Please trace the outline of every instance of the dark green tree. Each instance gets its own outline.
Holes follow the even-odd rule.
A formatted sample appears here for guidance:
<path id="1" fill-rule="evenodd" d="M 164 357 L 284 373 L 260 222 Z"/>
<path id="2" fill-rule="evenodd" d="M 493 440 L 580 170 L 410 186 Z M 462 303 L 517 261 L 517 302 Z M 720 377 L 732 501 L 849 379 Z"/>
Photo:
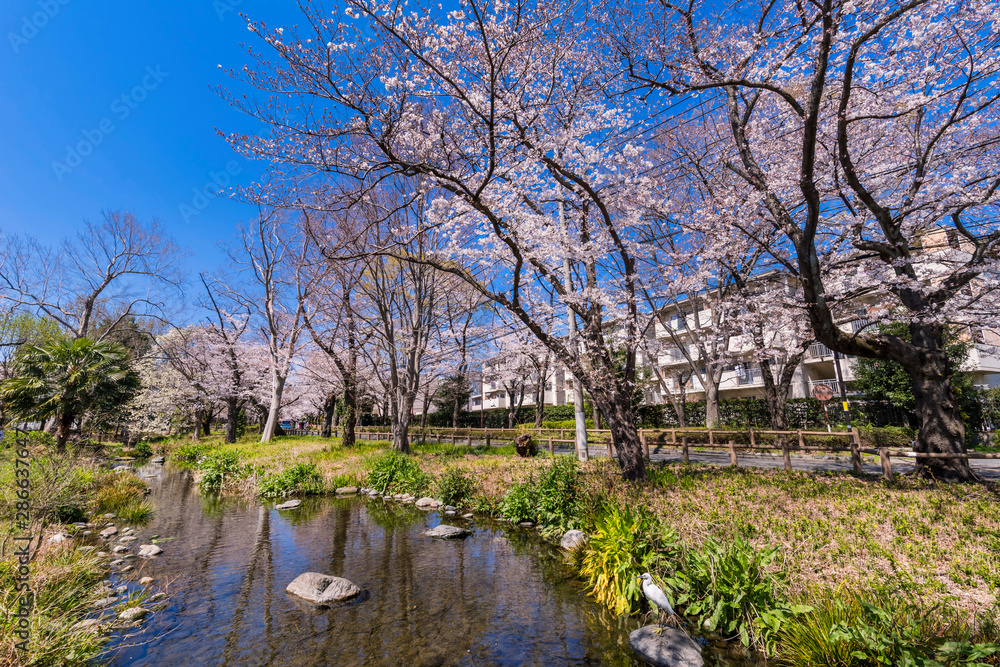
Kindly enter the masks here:
<path id="1" fill-rule="evenodd" d="M 889 402 L 910 411 L 916 406 L 911 377 L 899 363 L 892 360 L 858 357 L 855 366 L 855 387 L 870 399 Z M 951 378 L 951 387 L 963 418 L 967 419 L 977 400 L 977 394 L 971 374 L 960 370 L 968 358 L 972 345 L 971 340 L 962 338 L 954 327 L 945 332 L 944 347 L 952 369 L 956 369 Z M 908 342 L 910 335 L 909 325 L 902 323 L 887 323 L 878 326 L 880 333 L 898 337 Z"/>
<path id="2" fill-rule="evenodd" d="M 467 404 L 472 394 L 472 388 L 466 376 L 462 374 L 456 374 L 447 377 L 441 382 L 434 395 L 433 400 L 437 410 L 444 412 L 450 412 L 452 416 L 452 428 L 456 427 L 462 406 Z"/>
<path id="3" fill-rule="evenodd" d="M 86 337 L 73 340 L 61 340 L 46 346 L 34 346 L 21 351 L 15 363 L 15 376 L 0 384 L 0 395 L 9 411 L 18 418 L 27 420 L 56 418 L 57 448 L 59 452 L 64 452 L 74 422 L 90 413 L 99 414 L 112 412 L 131 399 L 140 388 L 139 376 L 131 367 L 128 351 L 121 345 L 109 342 L 94 342 Z"/>

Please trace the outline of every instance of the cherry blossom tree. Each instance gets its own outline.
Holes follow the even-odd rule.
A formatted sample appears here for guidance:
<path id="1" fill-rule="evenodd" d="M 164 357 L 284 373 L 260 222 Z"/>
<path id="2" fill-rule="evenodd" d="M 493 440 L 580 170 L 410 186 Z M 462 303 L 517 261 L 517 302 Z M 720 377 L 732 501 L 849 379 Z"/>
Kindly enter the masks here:
<path id="1" fill-rule="evenodd" d="M 321 172 L 350 183 L 362 193 L 394 174 L 417 180 L 414 197 L 434 196 L 428 219 L 448 243 L 418 260 L 463 280 L 483 297 L 521 322 L 583 383 L 608 421 L 624 476 L 632 480 L 646 477 L 631 404 L 638 333 L 637 253 L 645 252 L 635 239 L 651 194 L 645 144 L 658 124 L 641 107 L 615 95 L 632 84 L 606 67 L 607 51 L 595 43 L 612 17 L 581 13 L 571 4 L 515 5 L 472 2 L 449 14 L 432 6 L 411 8 L 379 1 L 348 0 L 345 20 L 314 5 L 301 5 L 309 28 L 272 30 L 259 23 L 249 24 L 276 57 L 272 61 L 253 51 L 257 64 L 234 76 L 275 95 L 272 103 L 258 104 L 249 96 L 230 95 L 230 103 L 271 126 L 270 136 L 231 136 L 237 151 L 301 171 L 304 179 Z M 580 320 L 580 345 L 570 345 L 566 336 L 547 330 L 550 296 Z M 620 377 L 603 331 L 611 320 L 620 330 L 626 370 Z M 408 263 L 416 260 L 397 248 L 382 251 Z"/>
<path id="2" fill-rule="evenodd" d="M 717 3 L 693 1 L 677 4 L 665 0 L 635 14 L 615 44 L 638 88 L 686 97 L 685 118 L 717 128 L 719 164 L 750 187 L 756 205 L 787 246 L 802 285 L 806 314 L 817 339 L 840 353 L 897 361 L 911 377 L 920 427 L 915 450 L 935 455 L 965 452 L 964 428 L 950 380 L 955 371 L 944 350 L 944 332 L 950 324 L 981 325 L 996 318 L 998 278 L 997 188 L 1000 184 L 1000 88 L 996 85 L 1000 62 L 997 1 L 827 0 L 812 2 L 735 3 L 720 15 Z M 879 304 L 866 312 L 866 319 L 904 321 L 909 326 L 909 341 L 873 328 L 852 332 L 842 328 L 863 296 Z M 964 479 L 976 477 L 962 458 L 919 458 L 921 472 Z"/>

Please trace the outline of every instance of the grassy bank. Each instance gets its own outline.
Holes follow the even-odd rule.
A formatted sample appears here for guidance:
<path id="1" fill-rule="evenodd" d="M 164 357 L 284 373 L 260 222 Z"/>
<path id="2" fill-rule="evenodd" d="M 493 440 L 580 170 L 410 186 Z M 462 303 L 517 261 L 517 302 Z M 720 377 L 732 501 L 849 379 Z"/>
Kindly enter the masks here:
<path id="1" fill-rule="evenodd" d="M 80 626 L 81 621 L 95 613 L 93 602 L 109 593 L 100 584 L 108 573 L 107 557 L 98 555 L 94 549 L 81 549 L 85 528 L 72 525 L 76 522 L 104 525 L 100 515 L 112 512 L 121 523 L 141 524 L 150 517 L 150 507 L 145 498 L 146 484 L 129 472 L 115 472 L 100 464 L 103 452 L 89 448 L 60 455 L 52 453 L 52 443 L 42 434 L 29 443 L 28 523 L 24 525 L 15 480 L 16 446 L 0 447 L 0 611 L 0 665 L 90 665 L 99 659 L 107 638 L 98 626 Z M 22 648 L 24 626 L 15 613 L 23 597 L 21 571 L 23 565 L 31 571 L 27 580 L 35 594 L 34 607 L 28 618 L 27 652 Z M 30 543 L 14 539 L 24 535 L 35 536 Z M 26 545 L 27 555 L 18 553 Z"/>
<path id="2" fill-rule="evenodd" d="M 857 665 L 892 664 L 957 665 L 1000 664 L 995 642 L 1000 621 L 1000 501 L 980 486 L 929 483 L 900 477 L 893 484 L 841 474 L 668 465 L 652 468 L 648 482 L 639 485 L 622 482 L 614 462 L 599 458 L 579 467 L 569 456 L 517 458 L 512 447 L 486 449 L 434 444 L 416 445 L 411 458 L 386 452 L 386 443 L 362 442 L 347 450 L 336 440 L 290 436 L 262 445 L 249 439 L 227 446 L 217 440 L 175 447 L 169 456 L 193 467 L 203 487 L 229 493 L 270 497 L 329 492 L 338 487 L 366 485 L 384 492 L 426 494 L 452 504 L 514 522 L 531 520 L 553 540 L 572 527 L 589 534 L 587 546 L 572 557 L 595 599 L 620 613 L 642 613 L 644 603 L 635 576 L 650 570 L 690 624 L 769 655 L 778 663 Z"/>

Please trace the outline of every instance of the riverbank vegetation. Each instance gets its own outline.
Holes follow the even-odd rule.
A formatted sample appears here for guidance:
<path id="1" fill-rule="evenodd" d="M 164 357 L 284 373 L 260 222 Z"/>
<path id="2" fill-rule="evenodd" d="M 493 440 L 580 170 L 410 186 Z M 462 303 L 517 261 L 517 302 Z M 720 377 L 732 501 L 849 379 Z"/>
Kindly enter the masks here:
<path id="1" fill-rule="evenodd" d="M 193 466 L 204 486 L 208 461 L 230 460 L 242 476 L 220 486 L 224 492 L 271 497 L 261 482 L 308 469 L 312 481 L 301 493 L 330 492 L 343 485 L 366 486 L 384 493 L 430 494 L 445 502 L 514 523 L 532 521 L 544 536 L 555 539 L 575 527 L 589 534 L 587 546 L 570 556 L 595 599 L 620 614 L 641 613 L 647 609 L 635 577 L 651 571 L 690 626 L 733 641 L 785 664 L 873 665 L 878 664 L 951 665 L 1000 664 L 998 624 L 1000 620 L 1000 501 L 980 485 L 940 484 L 900 476 L 892 483 L 848 475 L 669 464 L 652 466 L 647 483 L 623 482 L 615 462 L 598 458 L 580 466 L 570 456 L 515 458 L 512 449 L 431 444 L 414 446 L 412 457 L 389 451 L 386 443 L 362 442 L 345 449 L 336 439 L 278 438 L 265 445 L 246 440 L 231 444 L 202 441 L 194 458 L 191 444 L 175 448 L 170 458 Z"/>
<path id="2" fill-rule="evenodd" d="M 0 665 L 92 665 L 101 655 L 107 637 L 96 627 L 78 625 L 86 618 L 93 615 L 95 600 L 108 594 L 101 584 L 108 572 L 107 560 L 92 549 L 80 548 L 86 540 L 74 522 L 100 523 L 102 514 L 113 513 L 117 522 L 140 524 L 150 519 L 151 509 L 145 498 L 146 484 L 129 471 L 113 471 L 107 466 L 99 448 L 80 446 L 61 454 L 53 451 L 55 442 L 48 434 L 35 434 L 27 444 L 30 463 L 30 507 L 27 525 L 20 523 L 14 479 L 16 446 L 8 441 L 0 449 L 0 610 Z M 19 619 L 13 615 L 24 592 L 18 590 L 21 562 L 18 551 L 27 543 L 14 538 L 26 535 L 35 536 L 28 547 L 29 584 L 35 595 L 28 631 L 30 636 L 26 653 L 15 648 L 24 638 L 17 635 Z"/>

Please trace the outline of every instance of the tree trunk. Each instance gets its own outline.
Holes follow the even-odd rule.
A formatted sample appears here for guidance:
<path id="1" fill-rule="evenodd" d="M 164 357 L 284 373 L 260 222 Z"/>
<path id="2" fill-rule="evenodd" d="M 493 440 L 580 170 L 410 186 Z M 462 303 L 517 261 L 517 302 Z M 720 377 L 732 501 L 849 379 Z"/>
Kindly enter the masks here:
<path id="1" fill-rule="evenodd" d="M 623 477 L 631 482 L 646 480 L 646 470 L 643 458 L 643 451 L 634 420 L 630 397 L 620 392 L 606 393 L 602 391 L 592 392 L 593 399 L 606 419 Z"/>
<path id="2" fill-rule="evenodd" d="M 352 447 L 356 440 L 355 433 L 357 421 L 357 394 L 353 384 L 345 382 L 346 386 L 343 396 L 343 415 L 342 424 L 343 428 L 342 443 L 342 447 Z"/>
<path id="3" fill-rule="evenodd" d="M 281 400 L 286 379 L 284 376 L 276 374 L 273 376 L 271 400 L 268 412 L 267 418 L 261 438 L 261 443 L 267 443 L 275 434 L 280 410 Z"/>
<path id="4" fill-rule="evenodd" d="M 452 428 L 457 428 L 458 426 L 459 411 L 460 407 L 459 401 L 456 395 L 453 405 L 452 424 Z"/>
<path id="5" fill-rule="evenodd" d="M 239 414 L 239 406 L 238 402 L 235 398 L 231 398 L 226 401 L 227 411 L 227 416 L 225 440 L 226 443 L 235 443 L 237 438 L 237 430 Z"/>
<path id="6" fill-rule="evenodd" d="M 598 406 L 597 402 L 593 400 L 592 405 L 592 418 L 595 429 L 601 429 L 601 413 Z"/>
<path id="7" fill-rule="evenodd" d="M 321 437 L 329 439 L 332 435 L 332 427 L 337 405 L 337 395 L 332 392 L 327 397 L 324 403 L 324 417 L 321 429 Z"/>
<path id="8" fill-rule="evenodd" d="M 715 371 L 706 371 L 705 375 L 706 415 L 706 428 L 714 428 L 718 425 L 719 413 L 718 395 L 719 391 L 718 382 L 709 375 L 714 375 Z"/>
<path id="9" fill-rule="evenodd" d="M 939 344 L 934 352 L 925 354 L 904 367 L 910 376 L 915 400 L 915 407 L 920 426 L 914 450 L 919 453 L 966 453 L 965 428 L 951 384 L 953 370 L 945 352 Z M 916 471 L 919 475 L 970 481 L 979 479 L 969 465 L 967 459 L 927 459 L 917 458 Z"/>
<path id="10" fill-rule="evenodd" d="M 56 430 L 57 452 L 61 454 L 65 453 L 75 415 L 71 411 L 61 415 L 56 422 Z"/>
<path id="11" fill-rule="evenodd" d="M 203 411 L 197 410 L 194 416 L 194 424 L 192 432 L 192 439 L 199 442 L 200 438 L 203 418 Z"/>
<path id="12" fill-rule="evenodd" d="M 211 435 L 211 422 L 214 415 L 211 413 L 207 413 L 204 417 L 202 421 L 203 435 L 207 437 Z"/>

